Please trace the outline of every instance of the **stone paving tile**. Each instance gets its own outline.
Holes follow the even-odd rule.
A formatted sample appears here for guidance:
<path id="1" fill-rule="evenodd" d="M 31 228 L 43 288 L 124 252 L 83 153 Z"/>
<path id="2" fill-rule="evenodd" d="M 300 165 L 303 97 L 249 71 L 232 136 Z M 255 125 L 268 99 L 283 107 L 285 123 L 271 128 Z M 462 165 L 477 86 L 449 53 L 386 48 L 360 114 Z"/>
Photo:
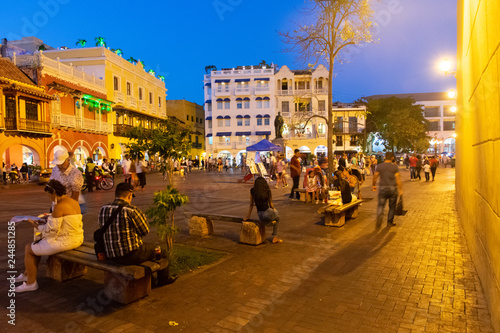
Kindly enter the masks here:
<path id="1" fill-rule="evenodd" d="M 175 284 L 153 290 L 150 296 L 128 305 L 106 304 L 98 311 L 86 305 L 87 298 L 95 299 L 101 289 L 102 275 L 91 268 L 87 277 L 61 284 L 46 278 L 40 278 L 41 290 L 17 297 L 19 324 L 13 332 L 64 332 L 68 325 L 82 332 L 162 332 L 166 331 L 197 332 L 465 332 L 493 332 L 482 289 L 460 228 L 454 208 L 454 170 L 440 169 L 435 183 L 409 182 L 403 170 L 406 215 L 396 218 L 397 227 L 374 230 L 375 200 L 362 204 L 358 218 L 339 229 L 321 226 L 316 206 L 288 201 L 288 191 L 273 189 L 274 200 L 283 218 L 279 233 L 286 242 L 276 245 L 268 243 L 255 247 L 237 244 L 239 225 L 230 223 L 215 223 L 215 236 L 202 239 L 190 237 L 187 233 L 185 220 L 178 218 L 182 230 L 177 242 L 217 249 L 232 253 L 230 258 L 210 268 L 180 278 Z M 191 196 L 192 203 L 179 211 L 200 211 L 238 215 L 247 210 L 249 185 L 235 183 L 237 176 L 194 173 L 188 181 L 178 184 L 181 191 Z M 102 203 L 113 197 L 108 193 L 100 193 L 87 197 L 90 210 L 97 211 Z M 151 198 L 152 193 L 143 192 L 135 199 L 142 209 Z M 86 239 L 90 239 L 95 222 L 87 217 L 84 222 Z M 0 205 L 0 218 L 12 213 L 13 208 Z M 19 237 L 17 251 L 21 255 L 23 242 L 30 237 Z M 151 190 L 161 189 L 161 181 L 151 181 Z M 365 197 L 376 198 L 377 194 L 364 187 Z M 12 195 L 25 195 L 30 188 L 26 187 Z M 30 230 L 21 226 L 18 231 L 20 235 Z M 179 326 L 169 327 L 169 321 L 176 321 Z M 0 269 L 4 268 L 5 258 L 0 264 Z M 0 230 L 0 236 L 5 236 L 5 230 Z M 6 286 L 6 282 L 0 280 L 0 286 Z M 33 210 L 41 208 L 35 203 Z"/>

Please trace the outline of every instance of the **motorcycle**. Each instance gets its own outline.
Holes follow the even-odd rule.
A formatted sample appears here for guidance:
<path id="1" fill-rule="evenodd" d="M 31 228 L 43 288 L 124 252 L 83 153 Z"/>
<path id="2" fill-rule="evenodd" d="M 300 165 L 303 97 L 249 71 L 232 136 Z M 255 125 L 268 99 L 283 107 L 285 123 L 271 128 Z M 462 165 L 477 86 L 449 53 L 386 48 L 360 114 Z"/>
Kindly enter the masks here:
<path id="1" fill-rule="evenodd" d="M 102 171 L 101 169 L 96 168 L 94 183 L 97 189 L 101 189 L 108 190 L 112 189 L 114 186 L 114 181 L 111 175 Z M 86 190 L 87 186 L 86 177 L 84 177 L 84 183 L 82 187 L 82 191 Z"/>

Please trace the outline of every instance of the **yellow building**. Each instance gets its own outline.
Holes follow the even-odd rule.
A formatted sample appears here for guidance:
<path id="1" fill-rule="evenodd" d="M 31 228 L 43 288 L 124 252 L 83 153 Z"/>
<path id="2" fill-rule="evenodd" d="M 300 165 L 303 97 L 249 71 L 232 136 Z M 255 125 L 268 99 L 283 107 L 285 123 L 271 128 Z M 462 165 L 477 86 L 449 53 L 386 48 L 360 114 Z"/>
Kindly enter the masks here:
<path id="1" fill-rule="evenodd" d="M 457 209 L 469 247 L 487 299 L 494 329 L 500 333 L 500 189 L 499 185 L 500 145 L 499 131 L 500 127 L 500 77 L 499 73 L 500 63 L 500 26 L 498 22 L 500 15 L 500 2 L 496 0 L 460 0 L 458 4 L 458 61 L 459 67 L 457 72 L 458 106 L 456 118 L 457 140 L 456 175 Z"/>
<path id="2" fill-rule="evenodd" d="M 114 115 L 112 115 L 113 132 L 108 138 L 108 149 L 110 158 L 121 159 L 125 152 L 128 139 L 124 137 L 125 131 L 135 126 L 140 126 L 146 128 L 154 128 L 159 120 L 166 118 L 166 94 L 165 83 L 160 79 L 156 77 L 154 72 L 146 72 L 141 62 L 132 63 L 104 47 L 90 47 L 74 49 L 44 51 L 44 56 L 54 59 L 58 59 L 61 63 L 68 63 L 88 73 L 104 79 L 107 93 L 107 99 L 114 102 L 113 109 Z"/>
<path id="3" fill-rule="evenodd" d="M 196 159 L 201 160 L 205 155 L 205 146 L 204 148 L 205 136 L 204 111 L 202 106 L 195 103 L 184 100 L 167 100 L 166 105 L 167 115 L 170 117 L 174 117 L 181 121 L 192 128 L 191 137 L 192 148 L 190 157 L 188 158 L 196 160 Z"/>

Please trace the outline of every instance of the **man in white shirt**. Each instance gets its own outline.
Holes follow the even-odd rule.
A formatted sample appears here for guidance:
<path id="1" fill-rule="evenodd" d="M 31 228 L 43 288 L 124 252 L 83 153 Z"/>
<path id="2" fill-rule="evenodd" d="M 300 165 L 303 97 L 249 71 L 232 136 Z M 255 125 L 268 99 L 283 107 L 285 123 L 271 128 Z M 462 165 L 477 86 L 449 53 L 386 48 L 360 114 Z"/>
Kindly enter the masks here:
<path id="1" fill-rule="evenodd" d="M 70 159 L 68 152 L 61 150 L 59 150 L 54 153 L 54 159 L 52 162 L 55 166 L 52 170 L 50 180 L 57 180 L 66 187 L 66 195 L 72 198 L 77 201 L 79 197 L 80 191 L 83 184 L 83 176 L 79 169 L 72 165 Z"/>
<path id="2" fill-rule="evenodd" d="M 122 167 L 124 178 L 124 182 L 131 184 L 131 174 L 130 172 L 131 164 L 132 163 L 130 159 L 128 154 L 126 154 L 122 163 Z"/>

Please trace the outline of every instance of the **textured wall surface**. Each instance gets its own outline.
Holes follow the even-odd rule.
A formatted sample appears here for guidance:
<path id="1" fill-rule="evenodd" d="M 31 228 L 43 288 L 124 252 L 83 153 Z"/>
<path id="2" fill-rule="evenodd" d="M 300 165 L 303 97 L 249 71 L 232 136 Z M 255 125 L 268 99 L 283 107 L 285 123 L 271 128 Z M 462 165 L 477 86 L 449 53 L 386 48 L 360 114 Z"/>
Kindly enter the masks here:
<path id="1" fill-rule="evenodd" d="M 500 25 L 498 20 L 500 16 L 500 2 L 496 0 L 459 0 L 458 5 L 458 62 L 457 83 L 459 108 L 457 114 L 457 171 L 456 175 L 457 195 L 457 208 L 474 261 L 487 297 L 493 324 L 496 331 L 500 333 L 500 220 L 499 216 L 500 200 L 500 80 Z"/>

